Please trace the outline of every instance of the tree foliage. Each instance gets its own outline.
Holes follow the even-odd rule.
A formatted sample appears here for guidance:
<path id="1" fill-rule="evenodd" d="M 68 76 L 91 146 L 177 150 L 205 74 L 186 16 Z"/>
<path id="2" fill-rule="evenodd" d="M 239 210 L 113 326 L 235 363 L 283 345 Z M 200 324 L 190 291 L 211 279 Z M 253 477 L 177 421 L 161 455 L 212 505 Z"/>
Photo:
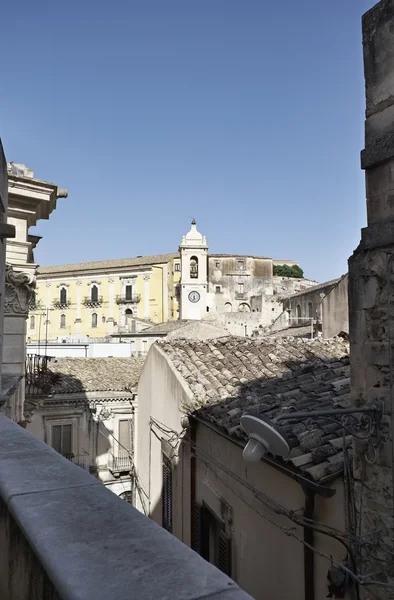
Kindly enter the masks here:
<path id="1" fill-rule="evenodd" d="M 273 265 L 273 275 L 276 276 L 286 277 L 299 278 L 303 278 L 303 271 L 300 267 L 296 265 L 292 266 L 286 265 Z"/>

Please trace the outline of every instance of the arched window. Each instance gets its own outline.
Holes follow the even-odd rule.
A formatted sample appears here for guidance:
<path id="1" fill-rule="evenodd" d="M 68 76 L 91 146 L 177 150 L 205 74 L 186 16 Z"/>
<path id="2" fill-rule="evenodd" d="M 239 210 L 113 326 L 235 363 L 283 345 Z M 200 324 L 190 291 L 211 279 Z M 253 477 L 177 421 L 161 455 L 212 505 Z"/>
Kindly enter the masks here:
<path id="1" fill-rule="evenodd" d="M 313 317 L 313 306 L 312 302 L 309 302 L 308 305 L 308 316 L 311 320 Z"/>
<path id="2" fill-rule="evenodd" d="M 60 328 L 65 328 L 66 326 L 66 315 L 64 314 L 62 314 L 60 318 Z"/>
<path id="3" fill-rule="evenodd" d="M 230 302 L 226 302 L 224 306 L 225 310 L 225 312 L 232 312 L 232 304 Z"/>
<path id="4" fill-rule="evenodd" d="M 33 314 L 30 318 L 30 329 L 35 329 L 35 317 Z"/>
<path id="5" fill-rule="evenodd" d="M 301 322 L 301 307 L 298 303 L 296 307 L 296 311 L 297 321 L 300 322 Z"/>
<path id="6" fill-rule="evenodd" d="M 91 288 L 91 302 L 96 303 L 98 302 L 98 289 L 97 285 L 93 285 Z"/>
<path id="7" fill-rule="evenodd" d="M 60 290 L 60 304 L 65 305 L 67 304 L 67 289 L 63 287 Z"/>
<path id="8" fill-rule="evenodd" d="M 192 256 L 190 260 L 190 277 L 193 278 L 198 278 L 198 259 L 196 256 Z"/>
<path id="9" fill-rule="evenodd" d="M 98 318 L 97 317 L 97 313 L 92 313 L 91 325 L 93 329 L 94 328 L 97 327 Z"/>
<path id="10" fill-rule="evenodd" d="M 102 319 L 102 323 L 105 324 L 106 322 L 106 318 L 103 314 Z"/>

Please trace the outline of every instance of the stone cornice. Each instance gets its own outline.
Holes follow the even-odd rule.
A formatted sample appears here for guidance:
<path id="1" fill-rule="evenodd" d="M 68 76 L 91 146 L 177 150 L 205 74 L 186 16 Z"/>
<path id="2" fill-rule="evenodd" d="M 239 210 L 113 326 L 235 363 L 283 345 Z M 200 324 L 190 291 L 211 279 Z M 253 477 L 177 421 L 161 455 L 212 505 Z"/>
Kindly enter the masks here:
<path id="1" fill-rule="evenodd" d="M 4 308 L 5 314 L 19 316 L 23 316 L 27 317 L 29 309 L 29 303 L 35 290 L 36 284 L 35 278 L 33 274 L 25 272 L 15 272 L 12 266 L 6 263 L 5 276 L 5 285 Z"/>

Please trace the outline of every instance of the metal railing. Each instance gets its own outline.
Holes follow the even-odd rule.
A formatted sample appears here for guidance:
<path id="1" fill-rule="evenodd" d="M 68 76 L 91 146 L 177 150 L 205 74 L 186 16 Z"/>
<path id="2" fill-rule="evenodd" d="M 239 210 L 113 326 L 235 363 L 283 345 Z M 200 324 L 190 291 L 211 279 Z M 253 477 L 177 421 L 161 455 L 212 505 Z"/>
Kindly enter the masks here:
<path id="1" fill-rule="evenodd" d="M 96 299 L 92 299 L 91 296 L 88 296 L 84 298 L 83 301 L 84 306 L 91 307 L 97 307 L 102 305 L 103 301 L 103 296 L 96 297 L 98 298 Z"/>
<path id="2" fill-rule="evenodd" d="M 135 303 L 139 303 L 141 298 L 139 294 L 132 294 L 130 295 L 124 294 L 120 295 L 116 295 L 116 304 Z"/>
<path id="3" fill-rule="evenodd" d="M 87 471 L 94 474 L 97 470 L 97 466 L 93 464 L 89 454 L 84 452 L 84 454 L 78 455 L 71 454 L 69 455 L 65 455 L 65 458 L 74 464 Z"/>
<path id="4" fill-rule="evenodd" d="M 71 303 L 70 302 L 69 300 L 66 300 L 66 302 L 61 302 L 60 299 L 54 299 L 52 303 L 53 307 L 59 309 L 65 309 L 69 307 Z"/>
<path id="5" fill-rule="evenodd" d="M 32 354 L 27 354 L 25 364 L 25 391 L 27 396 L 36 396 L 44 394 L 50 390 L 51 384 L 51 379 L 50 372 L 48 368 L 48 364 L 51 358 L 47 356 Z"/>
<path id="6" fill-rule="evenodd" d="M 108 454 L 108 468 L 112 471 L 120 472 L 125 471 L 130 471 L 133 467 L 133 463 L 131 454 L 122 451 L 115 455 L 111 453 Z"/>

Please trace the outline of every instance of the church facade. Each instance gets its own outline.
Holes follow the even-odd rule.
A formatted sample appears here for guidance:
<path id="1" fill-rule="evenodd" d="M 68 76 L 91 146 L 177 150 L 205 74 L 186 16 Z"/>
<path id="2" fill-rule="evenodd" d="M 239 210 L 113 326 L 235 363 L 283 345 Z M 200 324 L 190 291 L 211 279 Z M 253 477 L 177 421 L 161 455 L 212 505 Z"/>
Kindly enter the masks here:
<path id="1" fill-rule="evenodd" d="M 37 274 L 37 291 L 30 307 L 27 336 L 29 341 L 44 343 L 48 341 L 82 341 L 108 338 L 114 335 L 126 335 L 143 330 L 147 325 L 181 319 L 218 321 L 224 325 L 240 323 L 239 334 L 243 335 L 245 323 L 268 325 L 281 313 L 282 299 L 315 283 L 304 279 L 274 277 L 273 268 L 275 264 L 297 265 L 297 261 L 282 261 L 264 257 L 223 254 L 209 254 L 207 240 L 198 230 L 194 219 L 189 230 L 182 238 L 177 252 L 168 254 L 39 268 Z"/>

